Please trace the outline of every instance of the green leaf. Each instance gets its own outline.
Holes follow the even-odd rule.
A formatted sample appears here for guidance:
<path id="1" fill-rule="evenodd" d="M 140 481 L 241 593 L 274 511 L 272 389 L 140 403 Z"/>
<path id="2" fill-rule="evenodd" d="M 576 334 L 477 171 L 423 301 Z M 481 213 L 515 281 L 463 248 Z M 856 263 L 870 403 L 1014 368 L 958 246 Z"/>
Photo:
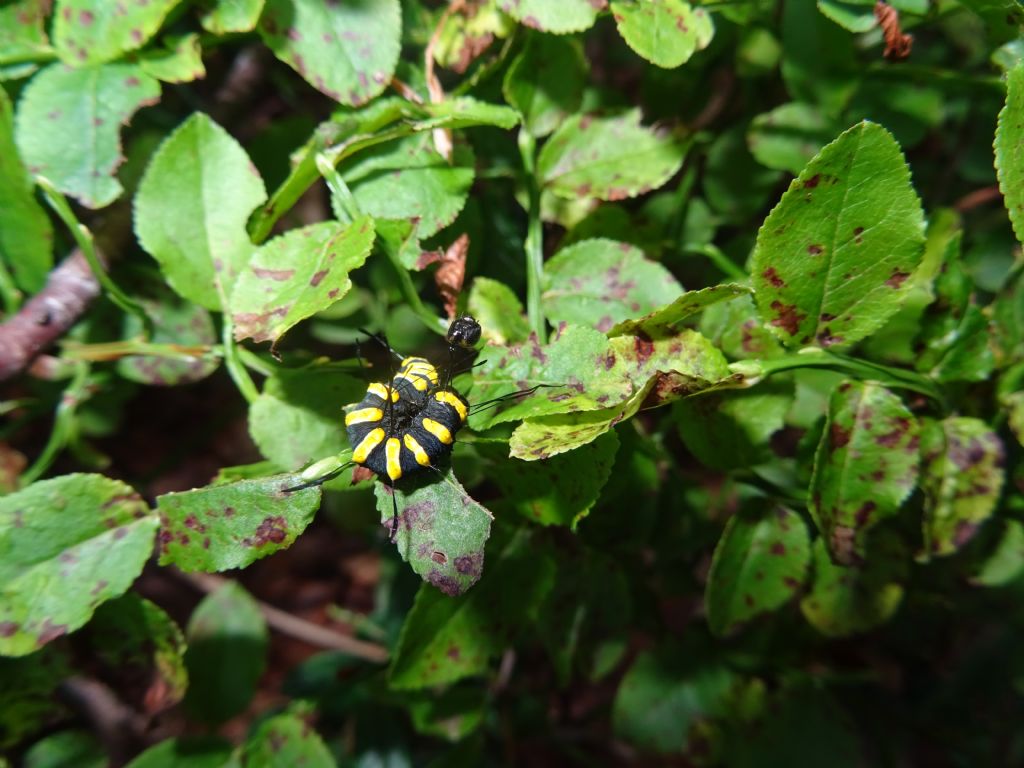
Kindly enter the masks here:
<path id="1" fill-rule="evenodd" d="M 1005 105 L 999 114 L 994 146 L 995 160 L 999 184 L 1013 228 L 1018 240 L 1024 244 L 1024 62 L 1018 62 L 1016 66 L 1007 73 L 1007 95 Z"/>
<path id="2" fill-rule="evenodd" d="M 751 390 L 726 391 L 678 401 L 674 407 L 674 419 L 680 436 L 688 449 L 704 465 L 718 470 L 745 469 L 775 458 L 769 443 L 770 437 L 784 426 L 785 417 L 793 402 L 793 388 L 791 383 L 768 381 Z"/>
<path id="3" fill-rule="evenodd" d="M 793 101 L 755 117 L 748 128 L 747 142 L 751 152 L 757 161 L 766 167 L 798 174 L 807 164 L 834 136 L 839 126 L 814 106 Z"/>
<path id="4" fill-rule="evenodd" d="M 617 405 L 581 413 L 563 413 L 556 415 L 531 417 L 516 429 L 509 442 L 511 456 L 531 461 L 546 458 L 585 445 L 637 413 L 642 408 L 653 408 L 699 392 L 707 392 L 719 387 L 736 386 L 743 376 L 731 374 L 722 354 L 698 333 L 686 328 L 676 336 L 653 340 L 640 337 L 622 336 L 610 340 L 610 351 L 606 359 L 612 362 L 613 373 L 629 384 L 634 393 Z"/>
<path id="5" fill-rule="evenodd" d="M 134 64 L 116 63 L 74 70 L 56 62 L 35 76 L 23 92 L 17 111 L 16 142 L 30 173 L 46 177 L 61 191 L 76 198 L 88 208 L 102 208 L 117 199 L 124 190 L 113 174 L 123 160 L 120 142 L 120 129 L 140 107 L 155 103 L 160 97 L 160 84 Z"/>
<path id="6" fill-rule="evenodd" d="M 97 2 L 93 0 L 57 0 L 54 16 L 54 42 L 58 55 L 64 63 L 74 67 L 103 63 L 119 58 L 122 54 L 142 47 L 160 28 L 168 14 L 181 0 L 149 0 L 143 3 L 135 2 Z"/>
<path id="7" fill-rule="evenodd" d="M 164 41 L 166 47 L 149 49 L 138 56 L 138 63 L 144 72 L 161 81 L 171 83 L 183 83 L 203 79 L 206 73 L 202 60 L 202 52 L 199 36 L 196 32 L 185 35 L 169 38 Z"/>
<path id="8" fill-rule="evenodd" d="M 523 115 L 524 128 L 537 138 L 545 136 L 553 131 L 568 117 L 578 111 L 582 102 L 583 88 L 586 80 L 585 59 L 579 42 L 570 38 L 534 33 L 530 33 L 523 48 L 506 71 L 502 89 L 506 101 Z"/>
<path id="9" fill-rule="evenodd" d="M 30 655 L 14 659 L 0 657 L 0 678 L 5 682 L 0 688 L 0 749 L 9 749 L 30 736 L 37 734 L 40 728 L 47 724 L 67 719 L 70 713 L 55 695 L 57 687 L 72 674 L 69 656 L 65 650 L 50 646 Z"/>
<path id="10" fill-rule="evenodd" d="M 530 330 L 521 302 L 512 289 L 500 282 L 484 277 L 475 277 L 471 286 L 468 301 L 468 309 L 471 315 L 477 319 L 481 326 L 484 339 L 496 345 L 519 344 L 527 340 Z"/>
<path id="11" fill-rule="evenodd" d="M 680 169 L 687 149 L 688 141 L 665 131 L 642 127 L 640 110 L 635 109 L 618 116 L 605 118 L 586 115 L 576 115 L 563 122 L 542 148 L 538 158 L 537 174 L 544 187 L 560 197 L 571 199 L 619 200 L 638 196 L 661 186 Z"/>
<path id="12" fill-rule="evenodd" d="M 249 410 L 249 431 L 261 453 L 283 470 L 297 470 L 314 460 L 339 453 L 348 446 L 344 425 L 343 405 L 360 401 L 366 390 L 366 382 L 328 367 L 312 367 L 297 370 L 281 369 L 268 379 L 261 394 Z"/>
<path id="13" fill-rule="evenodd" d="M 526 26 L 544 32 L 563 34 L 583 31 L 593 26 L 599 10 L 603 10 L 607 4 L 607 0 L 563 0 L 553 3 L 548 0 L 498 0 L 501 9 Z"/>
<path id="14" fill-rule="evenodd" d="M 781 72 L 788 92 L 794 100 L 819 105 L 829 114 L 836 115 L 845 107 L 856 88 L 860 71 L 856 62 L 854 37 L 817 11 L 814 0 L 796 0 L 785 5 L 782 10 L 782 52 Z"/>
<path id="15" fill-rule="evenodd" d="M 810 559 L 810 540 L 806 526 L 798 514 L 781 506 L 759 518 L 738 513 L 731 518 L 716 547 L 704 595 L 709 628 L 717 635 L 725 635 L 742 624 L 761 614 L 775 610 L 789 602 L 802 590 L 807 578 Z"/>
<path id="16" fill-rule="evenodd" d="M 126 768 L 227 768 L 230 764 L 232 748 L 229 742 L 216 737 L 186 737 L 167 739 L 147 749 L 126 766 Z"/>
<path id="17" fill-rule="evenodd" d="M 609 403 L 621 402 L 629 396 L 632 390 L 631 384 L 615 371 L 616 362 L 608 338 L 596 330 L 575 326 L 570 326 L 549 344 L 541 346 L 533 335 L 526 343 L 504 346 L 488 345 L 479 353 L 470 402 L 480 403 L 542 384 L 546 387 L 500 411 L 489 410 L 470 416 L 470 425 L 477 430 L 493 424 L 545 414 L 595 410 Z"/>
<path id="18" fill-rule="evenodd" d="M 844 2 L 840 0 L 817 0 L 817 6 L 821 13 L 848 31 L 856 33 L 864 33 L 870 31 L 878 24 L 874 14 L 872 4 L 857 2 Z"/>
<path id="19" fill-rule="evenodd" d="M 186 491 L 164 494 L 156 498 L 162 526 L 158 539 L 161 565 L 173 564 L 184 571 L 219 571 L 246 566 L 258 559 L 288 547 L 309 523 L 319 505 L 321 491 L 317 486 L 289 493 L 286 489 L 301 483 L 297 475 L 278 475 Z"/>
<path id="20" fill-rule="evenodd" d="M 901 541 L 887 531 L 881 530 L 869 540 L 868 553 L 862 566 L 845 566 L 834 564 L 822 537 L 816 540 L 813 549 L 815 574 L 812 590 L 801 602 L 801 609 L 808 622 L 824 635 L 839 637 L 864 632 L 887 621 L 898 610 L 904 591 L 902 584 L 908 577 L 907 551 Z"/>
<path id="21" fill-rule="evenodd" d="M 726 668 L 711 663 L 697 664 L 678 649 L 665 647 L 654 651 L 641 651 L 619 685 L 612 711 L 612 727 L 615 735 L 647 751 L 663 754 L 680 753 L 688 748 L 691 732 L 702 720 L 728 714 L 727 700 L 734 678 Z"/>
<path id="22" fill-rule="evenodd" d="M 263 768 L 292 768 L 297 765 L 306 768 L 335 768 L 336 764 L 331 754 L 318 734 L 303 720 L 293 714 L 281 714 L 265 720 L 247 740 L 243 748 L 245 765 Z"/>
<path id="23" fill-rule="evenodd" d="M 196 113 L 175 130 L 161 145 L 148 166 L 135 199 L 135 230 L 141 244 L 158 262 L 170 286 L 182 296 L 209 309 L 219 310 L 227 304 L 227 297 L 254 250 L 245 228 L 249 213 L 267 199 L 263 183 L 245 152 L 230 135 L 203 113 Z"/>
<path id="24" fill-rule="evenodd" d="M 413 219 L 418 237 L 426 238 L 452 223 L 465 204 L 474 176 L 474 156 L 469 146 L 461 143 L 456 145 L 452 161 L 448 162 L 433 148 L 431 133 L 425 132 L 396 141 L 389 142 L 359 153 L 338 165 L 338 171 L 349 186 L 361 212 L 382 219 Z"/>
<path id="25" fill-rule="evenodd" d="M 0 65 L 34 59 L 52 53 L 46 33 L 45 26 L 48 8 L 44 0 L 13 0 L 0 7 Z"/>
<path id="26" fill-rule="evenodd" d="M 252 31 L 256 26 L 264 7 L 265 0 L 214 0 L 211 8 L 199 18 L 204 29 L 216 35 L 223 35 L 227 33 L 242 33 Z"/>
<path id="27" fill-rule="evenodd" d="M 26 752 L 20 765 L 24 768 L 65 768 L 71 766 L 75 768 L 104 768 L 109 765 L 108 757 L 94 735 L 86 731 L 76 730 L 67 730 L 50 735 L 37 742 Z"/>
<path id="28" fill-rule="evenodd" d="M 672 334 L 674 326 L 716 304 L 741 296 L 748 296 L 752 294 L 751 288 L 736 284 L 722 284 L 684 293 L 667 305 L 659 308 L 638 319 L 619 322 L 607 331 L 609 336 L 633 335 L 638 336 L 645 335 L 652 338 L 664 337 Z"/>
<path id="29" fill-rule="evenodd" d="M 487 573 L 474 590 L 455 598 L 424 585 L 419 589 L 411 611 L 407 614 L 389 672 L 390 687 L 402 690 L 416 689 L 451 683 L 463 678 L 485 673 L 489 660 L 499 655 L 513 637 L 530 624 L 540 602 L 553 585 L 554 566 L 550 558 L 537 559 L 530 548 L 525 532 L 518 532 L 504 546 L 497 556 L 493 556 Z"/>
<path id="30" fill-rule="evenodd" d="M 134 297 L 153 321 L 153 333 L 149 341 L 155 344 L 178 345 L 182 347 L 212 347 L 218 340 L 210 314 L 202 307 L 182 299 L 171 291 L 150 272 L 146 272 L 147 281 L 137 280 L 131 283 Z M 125 378 L 140 383 L 161 386 L 175 386 L 198 381 L 212 374 L 219 367 L 219 359 L 211 352 L 202 357 L 183 355 L 179 357 L 164 356 L 132 355 L 120 358 L 117 363 L 118 373 Z M 126 313 L 121 337 L 128 339 L 141 337 L 142 323 L 137 316 Z"/>
<path id="31" fill-rule="evenodd" d="M 48 217 L 35 198 L 32 183 L 19 157 L 15 142 L 12 106 L 6 91 L 0 90 L 0 258 L 12 272 L 17 286 L 27 293 L 35 293 L 41 289 L 53 264 L 53 231 Z"/>
<path id="32" fill-rule="evenodd" d="M 721 133 L 708 150 L 703 181 L 705 196 L 710 207 L 728 221 L 747 223 L 749 218 L 760 213 L 777 187 L 782 173 L 766 168 L 754 159 L 747 146 L 745 125 L 737 125 Z"/>
<path id="33" fill-rule="evenodd" d="M 826 424 L 818 446 L 810 489 L 809 508 L 832 556 L 838 563 L 848 565 L 858 562 L 863 558 L 866 532 L 880 521 L 895 514 L 916 485 L 919 468 L 919 423 L 896 395 L 877 383 L 846 381 L 834 390 L 829 402 Z"/>
<path id="34" fill-rule="evenodd" d="M 268 633 L 265 621 L 258 605 L 243 587 L 234 582 L 229 581 L 201 601 L 192 614 L 187 629 L 188 648 L 185 659 L 191 683 L 185 701 L 186 708 L 203 722 L 220 723 L 245 710 L 253 696 L 266 664 Z"/>
<path id="35" fill-rule="evenodd" d="M 483 722 L 487 703 L 487 689 L 479 685 L 452 686 L 442 692 L 427 691 L 420 696 L 407 694 L 403 697 L 417 733 L 437 737 L 453 743 L 461 741 L 478 729 Z"/>
<path id="36" fill-rule="evenodd" d="M 979 419 L 964 417 L 952 417 L 941 421 L 927 420 L 922 431 L 921 453 L 924 458 L 921 483 L 926 499 L 924 523 L 924 556 L 953 554 L 971 539 L 979 527 L 994 512 L 1004 481 L 1004 448 L 998 435 Z"/>
<path id="37" fill-rule="evenodd" d="M 996 548 L 986 560 L 971 581 L 989 587 L 998 587 L 1007 585 L 1018 579 L 1024 570 L 1024 524 L 1016 520 L 1004 520 L 1002 535 Z"/>
<path id="38" fill-rule="evenodd" d="M 422 110 L 427 119 L 417 126 L 418 130 L 427 130 L 434 127 L 446 127 L 453 130 L 479 126 L 490 126 L 508 130 L 519 124 L 520 118 L 516 110 L 504 105 L 494 104 L 467 97 L 456 97 L 437 103 L 418 105 L 418 109 Z"/>
<path id="39" fill-rule="evenodd" d="M 382 524 L 390 531 L 396 504 L 399 517 L 395 545 L 402 558 L 427 582 L 448 596 L 461 595 L 478 581 L 483 571 L 485 543 L 490 535 L 493 517 L 487 509 L 471 498 L 449 467 L 437 472 L 422 472 L 399 482 L 396 489 L 379 482 L 374 487 Z"/>
<path id="40" fill-rule="evenodd" d="M 484 54 L 496 38 L 505 39 L 512 34 L 516 26 L 513 20 L 498 9 L 497 0 L 483 0 L 473 5 L 472 10 L 465 13 L 455 12 L 443 15 L 439 21 L 440 28 L 433 51 L 434 59 L 438 64 L 459 74 L 465 74 L 472 64 Z"/>
<path id="41" fill-rule="evenodd" d="M 18 492 L 0 497 L 0 581 L 3 598 L 0 602 L 0 655 L 22 656 L 85 624 L 99 605 L 124 593 L 136 579 L 149 556 L 158 522 L 142 499 L 126 484 L 99 475 L 73 474 L 35 483 Z"/>
<path id="42" fill-rule="evenodd" d="M 698 328 L 712 343 L 723 351 L 727 357 L 734 360 L 753 359 L 767 359 L 779 356 L 784 353 L 776 338 L 761 321 L 751 295 L 740 297 L 733 301 L 725 301 L 709 305 L 701 317 Z"/>
<path id="43" fill-rule="evenodd" d="M 848 130 L 826 147 L 803 170 L 761 226 L 752 260 L 753 279 L 759 311 L 788 347 L 816 344 L 823 347 L 852 345 L 883 325 L 898 309 L 912 286 L 908 280 L 921 262 L 924 242 L 923 214 L 899 146 L 883 127 L 865 121 Z"/>
<path id="44" fill-rule="evenodd" d="M 695 52 L 708 46 L 714 34 L 713 22 L 707 11 L 701 7 L 695 8 L 683 0 L 612 0 L 611 9 L 619 32 L 629 47 L 642 57 L 657 66 L 669 69 L 677 67 L 688 61 Z"/>
<path id="45" fill-rule="evenodd" d="M 628 244 L 605 239 L 593 239 L 579 242 L 561 250 L 545 264 L 542 285 L 542 304 L 545 316 L 553 326 L 565 323 L 594 327 L 605 333 L 618 323 L 653 310 L 676 299 L 683 290 L 673 275 L 659 263 L 646 259 L 640 250 Z"/>
<path id="46" fill-rule="evenodd" d="M 618 440 L 613 433 L 604 435 L 593 442 L 569 453 L 541 462 L 526 462 L 508 459 L 505 445 L 487 448 L 481 444 L 480 451 L 493 460 L 493 467 L 487 474 L 503 493 L 496 505 L 499 510 L 512 509 L 530 521 L 543 525 L 557 525 L 568 526 L 575 530 L 579 521 L 588 515 L 610 475 L 618 447 Z"/>
<path id="47" fill-rule="evenodd" d="M 256 250 L 248 264 L 240 270 L 230 298 L 235 339 L 252 338 L 256 341 L 272 341 L 275 345 L 284 333 L 301 321 L 327 308 L 346 294 L 353 287 L 349 274 L 364 264 L 374 241 L 373 219 L 363 217 L 344 227 L 336 222 L 323 222 L 287 232 Z"/>
<path id="48" fill-rule="evenodd" d="M 392 79 L 399 56 L 401 35 L 401 12 L 399 0 L 363 0 L 358 3 L 325 3 L 320 0 L 267 0 L 258 29 L 266 44 L 280 60 L 292 67 L 308 82 L 320 91 L 340 103 L 357 106 L 380 94 Z"/>
<path id="49" fill-rule="evenodd" d="M 100 607 L 83 633 L 89 642 L 93 663 L 99 663 L 101 677 L 116 690 L 124 690 L 133 698 L 132 705 L 152 716 L 181 701 L 188 686 L 188 676 L 184 664 L 185 640 L 176 623 L 159 607 L 133 593 L 129 593 Z"/>

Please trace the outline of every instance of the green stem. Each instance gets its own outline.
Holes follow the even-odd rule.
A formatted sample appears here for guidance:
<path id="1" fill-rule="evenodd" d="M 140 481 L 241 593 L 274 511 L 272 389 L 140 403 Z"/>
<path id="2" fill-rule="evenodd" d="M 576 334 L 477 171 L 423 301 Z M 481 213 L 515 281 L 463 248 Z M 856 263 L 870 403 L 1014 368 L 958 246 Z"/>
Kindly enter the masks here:
<path id="1" fill-rule="evenodd" d="M 684 251 L 705 256 L 710 261 L 721 271 L 728 276 L 738 281 L 745 282 L 749 279 L 749 275 L 740 267 L 734 263 L 730 258 L 715 245 L 709 243 L 704 245 L 692 244 L 684 245 Z"/>
<path id="2" fill-rule="evenodd" d="M 63 194 L 56 189 L 50 181 L 38 175 L 34 180 L 42 190 L 47 201 L 70 231 L 83 254 L 92 272 L 111 300 L 123 310 L 138 317 L 142 323 L 145 337 L 150 338 L 153 332 L 152 320 L 142 306 L 129 297 L 112 279 L 104 268 L 97 255 L 93 235 L 87 227 L 79 222 Z"/>
<path id="3" fill-rule="evenodd" d="M 90 368 L 88 363 L 82 361 L 76 364 L 75 373 L 69 385 L 63 394 L 56 410 L 53 426 L 48 441 L 33 464 L 21 475 L 19 481 L 22 486 L 28 485 L 40 478 L 49 469 L 60 453 L 67 445 L 73 433 L 75 411 L 80 403 L 89 397 L 89 380 Z"/>
<path id="4" fill-rule="evenodd" d="M 858 378 L 876 380 L 890 387 L 906 389 L 920 393 L 934 400 L 944 409 L 948 407 L 944 395 L 934 382 L 922 375 L 884 365 L 863 360 L 824 350 L 810 350 L 782 357 L 760 361 L 762 375 L 766 377 L 778 372 L 803 368 L 825 368 L 857 374 Z"/>
<path id="5" fill-rule="evenodd" d="M 524 246 L 526 261 L 527 291 L 527 314 L 530 327 L 542 344 L 546 340 L 545 325 L 541 307 L 541 287 L 543 280 L 543 236 L 541 218 L 541 193 L 536 177 L 536 143 L 534 138 L 525 128 L 520 128 L 518 142 L 529 199 L 527 235 Z"/>
<path id="6" fill-rule="evenodd" d="M 236 347 L 240 361 L 248 368 L 263 376 L 268 378 L 274 375 L 277 371 L 273 366 L 258 355 L 243 347 L 239 348 Z"/>
<path id="7" fill-rule="evenodd" d="M 405 301 L 417 316 L 431 331 L 444 335 L 447 329 L 447 324 L 423 304 L 408 271 L 401 262 L 397 249 L 385 238 L 381 238 L 378 242 L 397 274 L 400 289 Z"/>
<path id="8" fill-rule="evenodd" d="M 335 204 L 336 212 L 342 220 L 342 213 L 348 220 L 341 222 L 347 225 L 361 215 L 358 204 L 350 190 L 333 164 L 323 153 L 317 153 L 315 160 L 318 171 L 324 179 L 330 191 Z"/>
<path id="9" fill-rule="evenodd" d="M 233 323 L 229 311 L 225 311 L 222 316 L 222 341 L 225 366 L 240 392 L 250 405 L 259 398 L 259 392 L 254 383 L 240 357 L 238 348 L 235 344 L 233 336 Z"/>
<path id="10" fill-rule="evenodd" d="M 15 283 L 3 259 L 0 259 L 0 298 L 2 298 L 5 313 L 10 316 L 16 313 L 20 306 L 22 295 Z"/>
<path id="11" fill-rule="evenodd" d="M 189 346 L 169 343 L 165 344 L 145 342 L 134 340 L 125 340 L 116 342 L 84 344 L 76 342 L 65 342 L 62 347 L 62 357 L 71 360 L 104 361 L 114 360 L 128 356 L 142 356 L 168 358 L 187 360 L 221 356 L 220 348 L 202 345 Z"/>

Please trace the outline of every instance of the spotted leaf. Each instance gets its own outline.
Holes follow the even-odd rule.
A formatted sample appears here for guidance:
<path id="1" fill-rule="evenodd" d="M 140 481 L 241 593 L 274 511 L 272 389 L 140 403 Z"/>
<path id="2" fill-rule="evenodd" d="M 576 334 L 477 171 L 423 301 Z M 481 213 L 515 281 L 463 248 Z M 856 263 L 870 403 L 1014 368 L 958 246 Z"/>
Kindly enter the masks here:
<path id="1" fill-rule="evenodd" d="M 554 3 L 547 0 L 498 0 L 501 9 L 528 27 L 544 32 L 559 34 L 564 34 L 583 31 L 593 25 L 599 12 L 607 6 L 607 0 L 560 0 Z"/>
<path id="2" fill-rule="evenodd" d="M 760 228 L 752 261 L 753 279 L 759 312 L 787 347 L 814 345 L 828 347 L 849 345 L 872 333 L 897 311 L 912 286 L 908 280 L 921 262 L 924 244 L 923 215 L 919 198 L 910 183 L 910 175 L 900 148 L 890 133 L 876 123 L 863 122 L 846 131 L 818 153 L 794 181 Z"/>
<path id="3" fill-rule="evenodd" d="M 349 275 L 366 261 L 374 240 L 374 222 L 368 217 L 363 217 L 344 227 L 336 222 L 323 222 L 287 232 L 259 248 L 239 275 L 231 295 L 230 304 L 237 340 L 250 337 L 257 341 L 277 342 L 284 333 L 299 322 L 325 309 L 345 295 L 353 287 Z"/>
<path id="4" fill-rule="evenodd" d="M 638 319 L 625 320 L 614 325 L 608 331 L 609 336 L 631 335 L 635 336 L 644 335 L 654 338 L 672 335 L 674 326 L 685 320 L 698 314 L 708 307 L 740 296 L 753 294 L 750 288 L 736 284 L 721 284 L 697 290 L 686 292 L 667 304 Z"/>
<path id="5" fill-rule="evenodd" d="M 99 475 L 73 474 L 34 483 L 22 490 L 0 498 L 0 582 L 3 586 L 0 604 L 0 654 L 15 656 L 28 654 L 51 641 L 84 625 L 99 605 L 126 592 L 141 571 L 152 550 L 153 539 L 158 523 L 143 500 L 128 485 Z"/>
<path id="6" fill-rule="evenodd" d="M 611 10 L 620 34 L 626 42 L 636 53 L 657 66 L 665 68 L 675 68 L 686 62 L 696 51 L 707 47 L 713 37 L 714 27 L 710 15 L 703 7 L 694 8 L 683 0 L 612 0 Z"/>
<path id="7" fill-rule="evenodd" d="M 1018 61 L 1017 65 L 1007 73 L 1007 93 L 1005 105 L 999 114 L 994 147 L 995 151 L 995 163 L 998 174 L 999 184 L 1017 239 L 1024 244 L 1024 62 Z"/>
<path id="8" fill-rule="evenodd" d="M 159 29 L 167 15 L 182 0 L 148 0 L 142 3 L 135 0 L 110 0 L 106 2 L 91 0 L 57 0 L 54 15 L 53 31 L 55 48 L 62 61 L 72 66 L 82 66 L 110 61 L 119 57 L 124 53 L 142 47 Z"/>
<path id="9" fill-rule="evenodd" d="M 811 483 L 809 507 L 833 558 L 840 563 L 849 565 L 863 560 L 865 533 L 880 521 L 896 512 L 917 483 L 919 462 L 919 426 L 917 420 L 896 395 L 877 383 L 846 381 L 834 390 L 830 399 L 825 428 L 818 446 Z"/>
<path id="10" fill-rule="evenodd" d="M 219 571 L 246 566 L 257 559 L 289 546 L 310 522 L 319 504 L 321 492 L 318 486 L 292 492 L 285 490 L 301 483 L 297 475 L 279 475 L 157 496 L 161 527 L 158 538 L 161 565 L 173 564 L 184 571 Z"/>
<path id="11" fill-rule="evenodd" d="M 319 735 L 305 721 L 294 715 L 285 713 L 269 718 L 258 726 L 243 746 L 244 765 L 261 766 L 265 768 L 290 768 L 297 765 L 306 768 L 335 768 L 337 763 Z"/>

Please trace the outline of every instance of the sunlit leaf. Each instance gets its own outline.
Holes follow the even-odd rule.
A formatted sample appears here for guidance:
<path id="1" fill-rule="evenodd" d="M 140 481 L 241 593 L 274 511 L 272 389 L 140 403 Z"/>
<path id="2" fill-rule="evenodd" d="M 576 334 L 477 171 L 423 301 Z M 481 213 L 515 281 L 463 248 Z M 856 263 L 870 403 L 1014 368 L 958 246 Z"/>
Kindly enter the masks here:
<path id="1" fill-rule="evenodd" d="M 139 48 L 157 32 L 168 14 L 181 0 L 148 0 L 144 2 L 96 2 L 92 0 L 56 0 L 53 29 L 55 48 L 62 61 L 71 66 L 81 66 L 106 62 L 118 58 L 124 53 Z"/>
<path id="2" fill-rule="evenodd" d="M 291 714 L 281 714 L 268 719 L 262 723 L 249 738 L 243 748 L 245 765 L 267 768 L 290 768 L 301 765 L 305 768 L 335 768 L 336 762 L 318 734 L 305 721 Z"/>
<path id="3" fill-rule="evenodd" d="M 655 65 L 665 68 L 675 68 L 686 62 L 696 51 L 707 47 L 713 37 L 714 27 L 710 15 L 703 7 L 694 8 L 684 0 L 611 0 L 611 10 L 619 31 L 628 45 L 638 54 Z"/>
<path id="4" fill-rule="evenodd" d="M 547 0 L 499 0 L 500 8 L 526 26 L 544 32 L 563 34 L 582 31 L 592 26 L 596 20 L 598 12 L 606 7 L 608 0 L 560 0 L 554 3 Z"/>
<path id="5" fill-rule="evenodd" d="M 1015 232 L 1019 241 L 1024 243 L 1024 62 L 1018 62 L 1016 66 L 1007 73 L 1007 92 L 1006 103 L 999 115 L 994 147 L 995 151 L 995 165 L 998 172 L 999 185 Z"/>

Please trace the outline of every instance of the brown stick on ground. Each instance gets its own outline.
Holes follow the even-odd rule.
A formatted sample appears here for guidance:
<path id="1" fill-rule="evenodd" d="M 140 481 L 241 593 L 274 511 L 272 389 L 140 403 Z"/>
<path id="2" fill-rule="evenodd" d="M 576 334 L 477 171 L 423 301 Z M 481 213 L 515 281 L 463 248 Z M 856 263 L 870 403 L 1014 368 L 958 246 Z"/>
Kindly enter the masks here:
<path id="1" fill-rule="evenodd" d="M 20 309 L 18 313 L 0 325 L 0 381 L 10 379 L 25 369 L 34 358 L 68 330 L 78 319 L 100 291 L 100 287 L 81 252 L 76 249 L 64 262 L 50 273 L 46 286 Z"/>

